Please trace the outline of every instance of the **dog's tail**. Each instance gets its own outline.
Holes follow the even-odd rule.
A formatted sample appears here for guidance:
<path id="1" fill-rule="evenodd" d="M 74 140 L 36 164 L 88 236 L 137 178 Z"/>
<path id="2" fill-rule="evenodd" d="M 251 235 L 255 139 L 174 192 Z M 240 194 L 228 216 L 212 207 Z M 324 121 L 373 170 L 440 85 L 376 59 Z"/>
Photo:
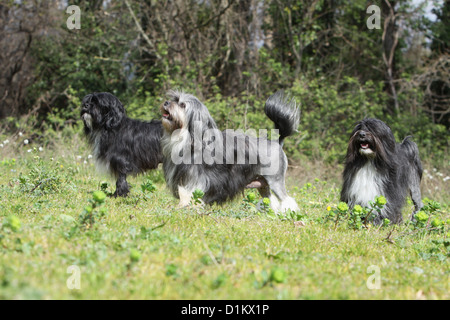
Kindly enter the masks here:
<path id="1" fill-rule="evenodd" d="M 289 136 L 293 134 L 297 129 L 299 124 L 300 118 L 300 108 L 296 104 L 295 99 L 285 94 L 283 90 L 279 90 L 271 96 L 268 99 L 265 104 L 265 113 L 269 119 L 273 121 L 275 125 L 275 129 L 279 130 L 279 141 L 280 145 L 283 145 L 284 139 Z"/>
<path id="2" fill-rule="evenodd" d="M 420 178 L 422 177 L 422 173 L 423 171 L 419 154 L 419 150 L 417 144 L 409 139 L 413 137 L 411 136 L 407 136 L 402 142 L 400 145 L 401 150 L 402 150 L 411 164 L 414 166 L 418 173 Z"/>

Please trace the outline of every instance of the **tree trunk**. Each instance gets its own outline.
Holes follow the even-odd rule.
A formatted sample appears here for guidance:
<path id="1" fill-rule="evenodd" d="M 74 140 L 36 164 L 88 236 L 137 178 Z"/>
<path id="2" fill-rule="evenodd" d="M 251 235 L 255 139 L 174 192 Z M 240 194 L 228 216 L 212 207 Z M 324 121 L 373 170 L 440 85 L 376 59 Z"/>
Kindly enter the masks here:
<path id="1" fill-rule="evenodd" d="M 399 106 L 395 83 L 396 74 L 395 65 L 395 53 L 398 43 L 398 28 L 396 24 L 396 15 L 394 9 L 395 5 L 395 1 L 384 0 L 382 3 L 382 13 L 384 20 L 384 28 L 382 37 L 383 49 L 383 58 L 386 69 L 385 73 L 386 83 L 387 84 L 386 88 L 390 95 L 392 100 L 388 105 L 387 110 L 392 114 L 394 113 L 399 114 Z"/>

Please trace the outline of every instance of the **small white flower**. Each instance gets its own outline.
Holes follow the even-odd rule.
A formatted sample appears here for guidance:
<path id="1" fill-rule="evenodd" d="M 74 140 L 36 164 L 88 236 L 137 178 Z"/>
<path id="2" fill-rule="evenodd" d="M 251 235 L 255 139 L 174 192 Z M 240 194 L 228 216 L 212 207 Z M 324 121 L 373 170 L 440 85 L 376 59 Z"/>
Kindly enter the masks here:
<path id="1" fill-rule="evenodd" d="M 53 156 L 52 158 L 50 158 L 51 161 L 55 161 L 54 160 Z"/>
<path id="2" fill-rule="evenodd" d="M 436 172 L 438 170 L 435 168 L 433 168 L 433 171 Z"/>
<path id="3" fill-rule="evenodd" d="M 27 151 L 28 153 L 32 152 L 32 149 L 28 149 Z"/>
<path id="4" fill-rule="evenodd" d="M 3 141 L 3 145 L 4 143 L 5 145 L 9 143 L 9 142 L 8 138 L 7 140 Z"/>
<path id="5" fill-rule="evenodd" d="M 3 148 L 4 146 L 4 144 L 0 144 L 0 148 Z"/>
<path id="6" fill-rule="evenodd" d="M 446 182 L 448 180 L 450 180 L 450 176 L 448 176 L 444 178 L 443 181 Z"/>
<path id="7" fill-rule="evenodd" d="M 24 142 L 25 145 L 29 144 L 29 140 L 27 139 L 25 139 Z"/>
<path id="8" fill-rule="evenodd" d="M 41 147 L 40 146 L 38 150 L 41 152 L 43 151 L 43 148 Z"/>
<path id="9" fill-rule="evenodd" d="M 85 159 L 84 164 L 87 164 L 87 161 Z"/>
<path id="10" fill-rule="evenodd" d="M 88 157 L 88 159 L 91 159 L 93 156 L 89 154 Z"/>
<path id="11" fill-rule="evenodd" d="M 426 169 L 423 170 L 424 173 L 428 173 L 428 170 Z"/>
<path id="12" fill-rule="evenodd" d="M 77 156 L 77 158 L 79 161 L 82 157 L 81 156 Z"/>
<path id="13" fill-rule="evenodd" d="M 21 132 L 17 133 L 20 135 L 18 136 L 23 136 L 23 133 Z"/>

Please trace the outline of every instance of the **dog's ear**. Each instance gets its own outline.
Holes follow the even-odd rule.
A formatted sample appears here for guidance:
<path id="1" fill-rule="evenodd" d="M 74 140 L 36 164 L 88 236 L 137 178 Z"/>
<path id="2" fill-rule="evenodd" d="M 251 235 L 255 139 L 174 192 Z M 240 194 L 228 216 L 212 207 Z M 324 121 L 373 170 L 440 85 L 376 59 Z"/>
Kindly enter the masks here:
<path id="1" fill-rule="evenodd" d="M 106 104 L 105 105 L 107 109 L 107 113 L 105 116 L 105 128 L 108 129 L 114 128 L 118 126 L 122 120 L 125 115 L 125 109 L 120 100 L 116 97 L 111 94 L 108 94 L 102 102 Z"/>
<path id="2" fill-rule="evenodd" d="M 346 163 L 350 163 L 355 161 L 355 160 L 358 156 L 358 152 L 354 145 L 355 143 L 356 136 L 357 132 L 361 129 L 361 122 L 357 122 L 359 123 L 356 123 L 354 128 L 350 136 L 349 142 L 348 143 L 346 156 L 345 161 Z"/>
<path id="3" fill-rule="evenodd" d="M 187 112 L 188 131 L 189 131 L 193 140 L 199 140 L 197 145 L 202 145 L 203 141 L 209 141 L 209 137 L 205 136 L 210 132 L 208 129 L 217 129 L 217 125 L 209 113 L 209 112 L 205 105 L 195 98 L 189 101 L 190 107 Z"/>

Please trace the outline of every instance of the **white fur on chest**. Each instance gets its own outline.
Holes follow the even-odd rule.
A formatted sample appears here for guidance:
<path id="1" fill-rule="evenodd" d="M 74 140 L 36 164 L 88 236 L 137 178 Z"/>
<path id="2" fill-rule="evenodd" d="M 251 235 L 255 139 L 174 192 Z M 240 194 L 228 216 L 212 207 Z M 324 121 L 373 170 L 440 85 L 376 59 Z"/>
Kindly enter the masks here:
<path id="1" fill-rule="evenodd" d="M 110 170 L 110 163 L 100 158 L 101 135 L 99 132 L 98 132 L 94 132 L 93 135 L 94 135 L 93 142 L 93 155 L 94 157 L 96 170 L 100 173 L 106 175 L 113 174 Z"/>
<path id="2" fill-rule="evenodd" d="M 376 196 L 382 195 L 383 190 L 382 186 L 383 184 L 383 180 L 382 176 L 378 173 L 371 160 L 356 173 L 354 177 L 351 185 L 349 189 L 349 198 L 352 206 L 358 204 L 362 206 L 368 206 L 370 201 L 374 201 Z"/>
<path id="3" fill-rule="evenodd" d="M 205 192 L 209 187 L 208 176 L 199 173 L 200 168 L 197 166 L 191 163 L 191 140 L 189 131 L 185 129 L 173 131 L 173 134 L 164 133 L 161 143 L 164 156 L 164 166 L 166 182 L 170 189 L 174 191 L 176 195 L 179 191 L 179 187 L 183 187 L 183 190 L 191 195 L 194 190 L 199 189 Z M 175 181 L 175 176 L 180 169 L 182 168 L 178 165 L 183 164 L 192 164 L 192 166 L 185 168 L 184 176 L 188 178 L 185 179 L 184 185 L 179 185 L 180 181 Z M 180 156 L 181 153 L 184 156 Z"/>

